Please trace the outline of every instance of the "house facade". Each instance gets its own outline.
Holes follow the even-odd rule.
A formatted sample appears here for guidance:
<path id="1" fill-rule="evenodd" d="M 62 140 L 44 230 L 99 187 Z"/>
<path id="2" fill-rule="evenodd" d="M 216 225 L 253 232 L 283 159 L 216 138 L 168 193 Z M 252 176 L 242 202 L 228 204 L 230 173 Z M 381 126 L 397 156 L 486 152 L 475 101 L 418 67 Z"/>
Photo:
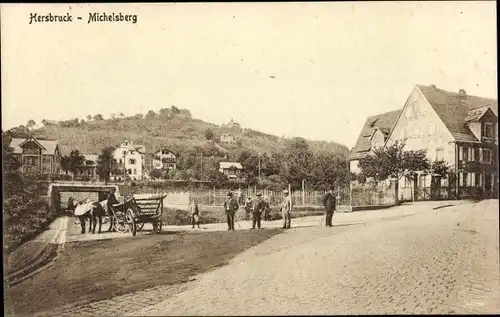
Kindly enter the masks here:
<path id="1" fill-rule="evenodd" d="M 220 162 L 219 167 L 219 172 L 223 173 L 229 180 L 238 180 L 241 176 L 241 172 L 243 169 L 241 164 L 237 162 Z"/>
<path id="2" fill-rule="evenodd" d="M 236 143 L 236 137 L 233 133 L 227 132 L 225 133 L 223 133 L 220 137 L 220 142 L 223 143 L 232 144 Z"/>
<path id="3" fill-rule="evenodd" d="M 84 155 L 84 162 L 82 166 L 80 167 L 80 171 L 81 175 L 87 176 L 92 179 L 98 179 L 97 168 L 98 155 L 90 154 L 92 155 Z"/>
<path id="4" fill-rule="evenodd" d="M 118 168 L 122 173 L 114 173 L 111 175 L 111 179 L 118 180 L 124 178 L 124 173 L 132 180 L 142 180 L 144 177 L 144 161 L 146 152 L 146 148 L 142 145 L 135 144 L 130 141 L 125 141 L 117 147 L 113 153 L 113 157 L 114 157 L 118 164 Z"/>
<path id="5" fill-rule="evenodd" d="M 152 165 L 153 169 L 162 169 L 173 170 L 177 168 L 176 161 L 177 157 L 175 153 L 167 148 L 165 147 L 161 147 L 160 149 L 155 152 L 154 152 L 153 156 Z"/>
<path id="6" fill-rule="evenodd" d="M 39 140 L 32 136 L 26 139 L 22 138 L 14 138 L 10 141 L 9 145 L 13 150 L 14 155 L 22 165 L 20 168 L 22 173 L 27 175 L 38 174 L 61 174 L 61 154 L 57 140 Z"/>
<path id="7" fill-rule="evenodd" d="M 400 111 L 385 141 L 386 147 L 396 141 L 405 141 L 405 150 L 427 150 L 427 157 L 431 162 L 444 161 L 450 167 L 451 173 L 448 177 L 443 177 L 423 171 L 404 176 L 399 182 L 399 199 L 406 200 L 414 200 L 467 197 L 474 196 L 479 189 L 486 196 L 496 195 L 498 188 L 498 172 L 496 166 L 498 158 L 498 141 L 497 100 L 468 95 L 463 88 L 456 93 L 438 89 L 435 85 L 428 86 L 416 85 L 410 94 L 404 106 Z"/>
<path id="8" fill-rule="evenodd" d="M 398 117 L 401 110 L 393 111 L 369 117 L 366 121 L 355 145 L 351 150 L 349 158 L 350 164 L 350 171 L 356 174 L 360 172 L 359 163 L 360 159 L 372 153 L 373 149 L 384 146 L 388 136 Z"/>

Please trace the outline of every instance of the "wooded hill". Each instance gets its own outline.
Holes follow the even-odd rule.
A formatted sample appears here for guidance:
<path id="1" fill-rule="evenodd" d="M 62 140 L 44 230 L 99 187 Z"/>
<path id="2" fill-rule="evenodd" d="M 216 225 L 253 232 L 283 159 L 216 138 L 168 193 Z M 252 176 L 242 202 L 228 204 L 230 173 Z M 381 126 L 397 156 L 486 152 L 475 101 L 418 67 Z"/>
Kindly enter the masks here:
<path id="1" fill-rule="evenodd" d="M 83 119 L 75 119 L 63 121 L 56 121 L 42 120 L 44 126 L 33 130 L 33 135 L 38 138 L 47 139 L 58 139 L 63 156 L 69 154 L 71 150 L 77 149 L 83 154 L 99 154 L 105 146 L 117 146 L 125 140 L 132 141 L 136 144 L 144 145 L 149 153 L 156 151 L 161 146 L 165 146 L 176 153 L 180 153 L 191 150 L 203 150 L 203 156 L 223 156 L 234 157 L 236 153 L 245 150 L 252 152 L 269 153 L 284 149 L 287 139 L 249 129 L 235 128 L 220 126 L 197 119 L 191 117 L 189 110 L 173 107 L 161 109 L 157 114 L 151 110 L 145 115 L 139 114 L 127 117 L 121 114 L 105 120 L 100 114 L 90 115 Z M 348 147 L 334 142 L 307 140 L 309 148 L 312 152 L 328 152 L 332 154 L 337 154 L 341 157 L 346 157 L 348 153 Z M 230 144 L 220 142 L 220 135 L 228 132 L 234 134 L 236 138 L 236 143 Z M 22 134 L 34 121 L 24 125 L 10 130 Z"/>

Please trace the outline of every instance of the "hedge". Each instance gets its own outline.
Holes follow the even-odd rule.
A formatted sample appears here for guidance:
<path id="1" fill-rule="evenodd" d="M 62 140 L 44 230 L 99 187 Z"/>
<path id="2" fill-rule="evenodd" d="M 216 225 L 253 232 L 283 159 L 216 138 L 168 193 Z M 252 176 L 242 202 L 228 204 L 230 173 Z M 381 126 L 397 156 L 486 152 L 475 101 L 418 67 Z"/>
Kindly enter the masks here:
<path id="1" fill-rule="evenodd" d="M 49 225 L 56 217 L 56 213 L 51 211 L 46 201 L 40 198 L 18 195 L 14 195 L 4 201 L 3 207 L 4 215 L 4 240 L 4 250 L 9 253 L 26 242 L 34 238 L 43 231 L 48 229 Z"/>

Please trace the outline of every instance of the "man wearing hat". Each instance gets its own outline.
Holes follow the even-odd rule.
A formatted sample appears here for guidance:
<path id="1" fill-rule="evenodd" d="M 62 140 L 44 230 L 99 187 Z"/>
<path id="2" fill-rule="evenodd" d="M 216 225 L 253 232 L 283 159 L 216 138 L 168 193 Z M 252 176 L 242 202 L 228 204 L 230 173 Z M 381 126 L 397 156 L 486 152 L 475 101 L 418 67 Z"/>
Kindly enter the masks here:
<path id="1" fill-rule="evenodd" d="M 291 227 L 291 220 L 292 202 L 288 190 L 284 190 L 283 192 L 284 194 L 284 198 L 281 205 L 281 210 L 283 218 L 283 228 L 286 229 Z"/>
<path id="2" fill-rule="evenodd" d="M 234 230 L 234 217 L 239 207 L 239 205 L 237 201 L 233 196 L 232 192 L 228 192 L 226 201 L 224 203 L 224 207 L 226 214 L 228 227 L 228 231 L 230 230 Z"/>
<path id="3" fill-rule="evenodd" d="M 252 229 L 255 229 L 256 223 L 258 229 L 261 229 L 261 216 L 265 209 L 265 204 L 261 193 L 257 193 L 257 197 L 255 207 L 253 211 L 252 212 L 253 215 L 252 220 Z"/>
<path id="4" fill-rule="evenodd" d="M 326 225 L 326 227 L 332 227 L 332 219 L 334 212 L 336 208 L 336 198 L 334 194 L 333 193 L 333 189 L 330 189 L 326 194 L 324 198 L 323 199 L 323 203 L 326 215 L 325 219 Z"/>

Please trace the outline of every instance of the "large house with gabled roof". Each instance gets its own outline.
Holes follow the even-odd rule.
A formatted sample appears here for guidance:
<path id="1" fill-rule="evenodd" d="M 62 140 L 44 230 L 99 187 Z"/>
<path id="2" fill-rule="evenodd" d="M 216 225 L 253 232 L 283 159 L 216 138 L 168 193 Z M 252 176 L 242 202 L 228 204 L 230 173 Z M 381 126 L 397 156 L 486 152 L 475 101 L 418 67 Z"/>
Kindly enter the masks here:
<path id="1" fill-rule="evenodd" d="M 405 140 L 405 149 L 411 150 L 426 149 L 428 158 L 432 161 L 444 161 L 451 167 L 452 175 L 447 179 L 442 179 L 436 175 L 428 175 L 425 171 L 405 177 L 399 183 L 400 199 L 412 199 L 451 198 L 449 189 L 446 194 L 441 189 L 450 188 L 454 198 L 471 196 L 473 191 L 479 188 L 487 194 L 495 195 L 498 191 L 498 102 L 494 99 L 468 95 L 465 90 L 461 89 L 456 93 L 443 90 L 433 86 L 416 85 L 410 94 L 403 108 L 395 112 L 379 115 L 389 119 L 385 122 L 390 125 L 390 121 L 394 120 L 387 135 L 384 134 L 384 146 L 396 141 Z M 383 134 L 382 129 L 377 129 L 377 121 L 371 126 L 374 117 L 368 118 L 355 146 L 351 151 L 351 171 L 356 173 L 360 171 L 352 168 L 357 166 L 355 162 L 368 153 L 375 146 L 377 133 Z M 371 130 L 372 136 L 367 136 Z"/>
<path id="2" fill-rule="evenodd" d="M 33 136 L 26 138 L 12 138 L 9 145 L 13 150 L 13 154 L 21 164 L 20 170 L 24 174 L 30 175 L 35 174 L 48 174 L 52 175 L 61 173 L 61 154 L 57 140 L 46 140 L 38 139 Z"/>

